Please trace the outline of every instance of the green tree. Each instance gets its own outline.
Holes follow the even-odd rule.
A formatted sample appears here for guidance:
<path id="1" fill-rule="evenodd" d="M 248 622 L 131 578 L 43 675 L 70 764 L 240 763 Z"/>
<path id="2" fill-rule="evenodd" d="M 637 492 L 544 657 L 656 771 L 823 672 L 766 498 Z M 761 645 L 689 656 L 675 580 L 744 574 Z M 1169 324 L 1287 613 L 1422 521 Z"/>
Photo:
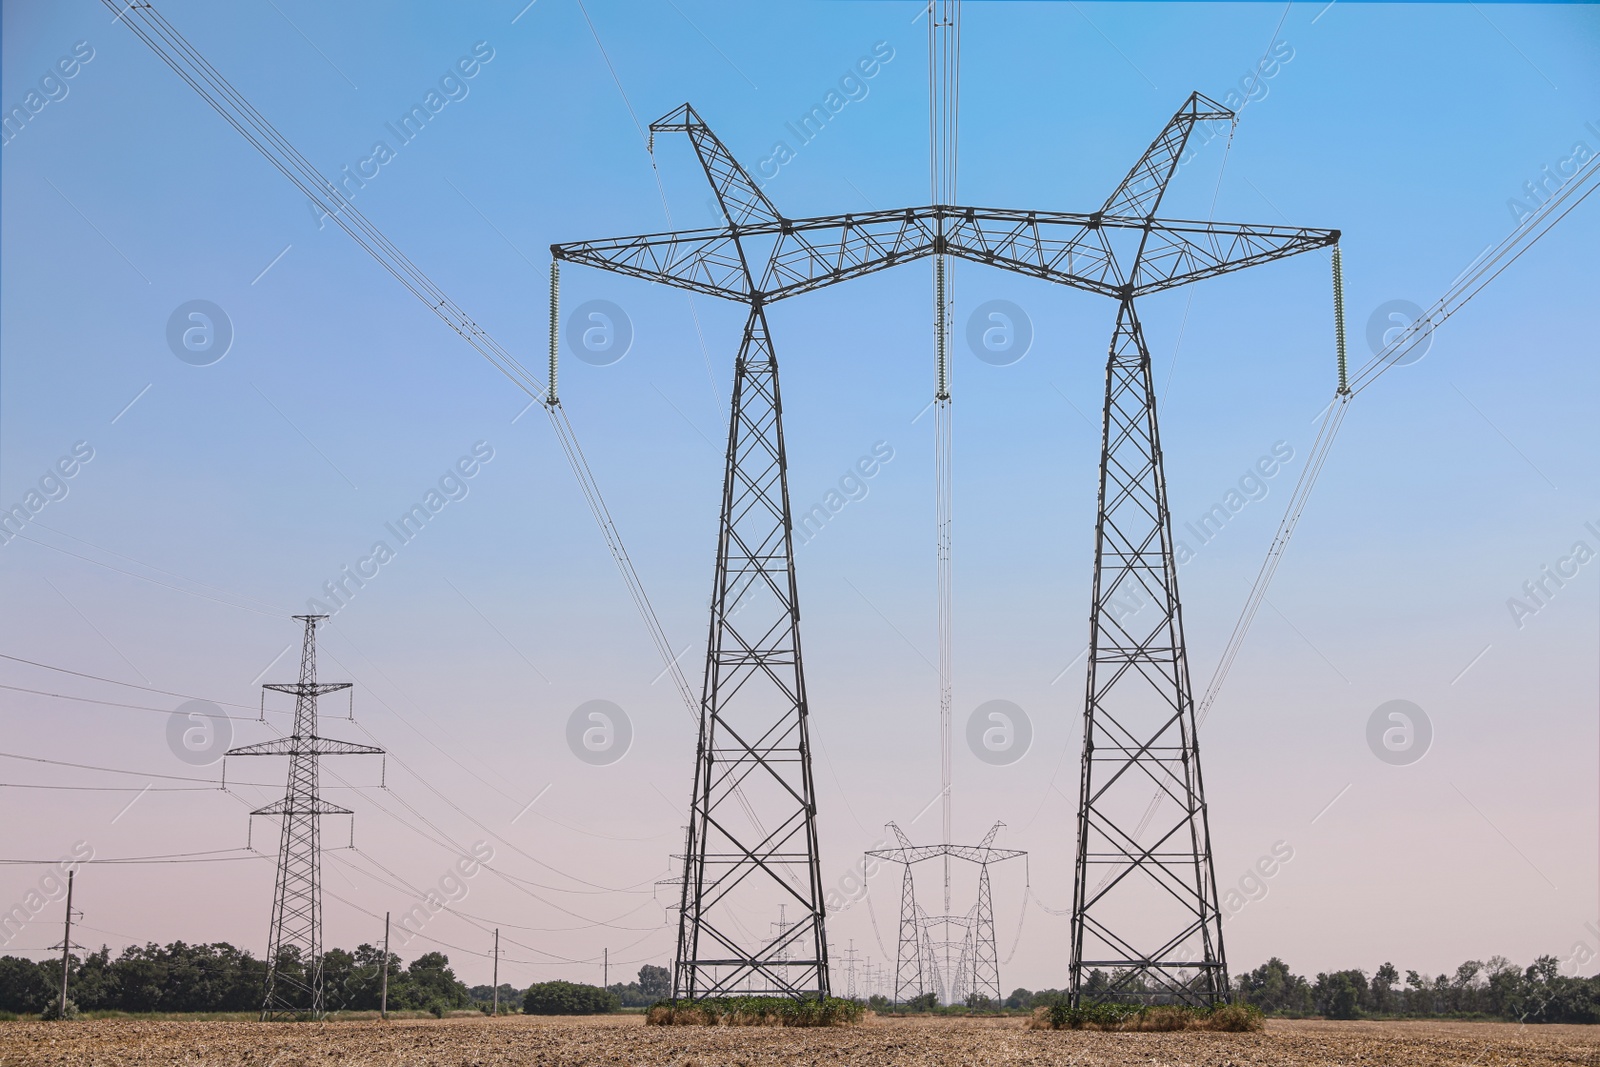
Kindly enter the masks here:
<path id="1" fill-rule="evenodd" d="M 406 971 L 405 989 L 408 1007 L 430 1009 L 441 1008 L 446 1010 L 465 1008 L 471 1004 L 468 990 L 449 967 L 448 957 L 438 952 L 429 952 L 413 961 Z"/>
<path id="2" fill-rule="evenodd" d="M 1394 1010 L 1396 999 L 1392 988 L 1399 982 L 1399 973 L 1392 963 L 1386 961 L 1375 972 L 1370 984 L 1369 991 L 1372 1010 L 1381 1014 L 1387 1014 Z"/>
<path id="3" fill-rule="evenodd" d="M 1320 1013 L 1331 1019 L 1353 1019 L 1359 1017 L 1362 1003 L 1367 991 L 1367 981 L 1364 972 L 1356 969 L 1319 974 L 1312 990 L 1316 1008 Z"/>
<path id="4" fill-rule="evenodd" d="M 646 964 L 638 971 L 638 984 L 641 994 L 652 1002 L 671 997 L 671 972 L 665 967 Z"/>
<path id="5" fill-rule="evenodd" d="M 37 962 L 19 957 L 7 956 L 0 958 L 0 1011 L 35 1013 L 42 1009 L 51 992 L 45 972 Z"/>
<path id="6" fill-rule="evenodd" d="M 1235 990 L 1241 1000 L 1260 1009 L 1264 1013 L 1310 1014 L 1314 1009 L 1311 989 L 1305 978 L 1293 974 L 1288 966 L 1280 958 L 1274 957 L 1253 971 L 1243 973 L 1235 977 Z"/>
<path id="7" fill-rule="evenodd" d="M 565 1015 L 602 1014 L 616 1011 L 620 1006 L 620 1000 L 610 991 L 593 986 L 557 980 L 531 985 L 524 996 L 523 1010 L 526 1015 Z"/>

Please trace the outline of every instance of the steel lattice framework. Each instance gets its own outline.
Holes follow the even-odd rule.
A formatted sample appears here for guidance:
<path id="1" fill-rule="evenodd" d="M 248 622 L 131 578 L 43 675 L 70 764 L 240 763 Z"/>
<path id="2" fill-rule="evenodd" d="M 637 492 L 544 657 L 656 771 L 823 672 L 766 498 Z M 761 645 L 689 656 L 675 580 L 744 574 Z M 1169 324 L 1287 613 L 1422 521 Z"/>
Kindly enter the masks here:
<path id="1" fill-rule="evenodd" d="M 318 759 L 323 755 L 382 754 L 382 748 L 317 737 L 317 700 L 321 695 L 351 688 L 351 683 L 317 683 L 315 627 L 326 615 L 294 616 L 305 623 L 299 682 L 264 684 L 264 689 L 296 695 L 293 730 L 289 737 L 231 749 L 228 756 L 290 756 L 289 776 L 284 798 L 253 811 L 250 815 L 281 816 L 281 839 L 267 954 L 268 968 L 261 1020 L 320 1019 L 324 1016 L 319 820 L 321 815 L 354 813 L 320 798 L 318 784 Z"/>
<path id="2" fill-rule="evenodd" d="M 811 783 L 776 368 L 763 308 L 777 301 L 933 255 L 951 256 L 1111 297 L 1120 305 L 1108 360 L 1072 928 L 1071 985 L 1076 997 L 1090 969 L 1110 971 L 1109 996 L 1211 1002 L 1227 996 L 1227 979 L 1149 358 L 1133 307 L 1136 298 L 1338 243 L 1337 230 L 1157 218 L 1156 214 L 1196 123 L 1235 121 L 1232 111 L 1194 92 L 1101 207 L 1088 214 L 984 208 L 945 204 L 800 219 L 786 219 L 688 104 L 651 126 L 651 131 L 687 133 L 718 199 L 726 226 L 551 245 L 556 258 L 750 305 L 751 315 L 738 363 L 732 415 L 675 983 L 677 995 L 698 996 L 749 985 L 806 996 L 828 992 Z M 785 983 L 769 964 L 779 946 L 712 917 L 750 879 L 777 887 L 807 913 L 785 935 L 816 948 Z M 717 747 L 749 680 L 758 678 L 792 704 L 787 712 L 737 732 L 731 761 Z M 746 567 L 772 600 L 765 627 L 729 620 L 730 565 Z M 738 786 L 764 777 L 778 783 L 777 827 L 769 831 Z M 733 538 L 730 530 L 759 517 L 771 535 Z M 1116 594 L 1136 591 L 1152 608 L 1130 615 Z M 1169 799 L 1179 810 L 1145 841 L 1148 825 Z M 733 830 L 729 799 L 736 798 L 753 830 Z M 1164 802 L 1153 807 L 1129 799 L 1153 784 Z M 781 643 L 770 649 L 746 633 Z"/>

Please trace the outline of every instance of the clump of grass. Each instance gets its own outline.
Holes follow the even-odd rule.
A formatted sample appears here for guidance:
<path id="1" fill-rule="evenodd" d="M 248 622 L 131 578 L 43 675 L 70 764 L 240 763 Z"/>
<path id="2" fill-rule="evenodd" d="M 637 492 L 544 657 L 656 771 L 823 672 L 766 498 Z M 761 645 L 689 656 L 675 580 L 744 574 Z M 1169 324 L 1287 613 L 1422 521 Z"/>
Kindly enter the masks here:
<path id="1" fill-rule="evenodd" d="M 1211 1012 L 1209 1028 L 1216 1031 L 1233 1032 L 1244 1032 L 1259 1031 L 1264 1028 L 1264 1019 L 1260 1009 L 1247 1004 L 1226 1004 L 1218 1006 Z"/>
<path id="2" fill-rule="evenodd" d="M 840 998 L 798 1000 L 784 997 L 748 996 L 659 1002 L 652 1006 L 646 1016 L 647 1025 L 753 1026 L 808 1027 L 853 1025 L 861 1020 L 864 1010 L 860 1004 Z"/>
<path id="3" fill-rule="evenodd" d="M 1228 1032 L 1260 1031 L 1264 1024 L 1260 1010 L 1250 1005 L 1225 1004 L 1207 1008 L 1177 1005 L 1144 1006 L 1113 1003 L 1090 1003 L 1075 1008 L 1065 1004 L 1036 1009 L 1029 1021 L 1029 1029 L 1165 1032 L 1184 1030 L 1206 1030 Z"/>

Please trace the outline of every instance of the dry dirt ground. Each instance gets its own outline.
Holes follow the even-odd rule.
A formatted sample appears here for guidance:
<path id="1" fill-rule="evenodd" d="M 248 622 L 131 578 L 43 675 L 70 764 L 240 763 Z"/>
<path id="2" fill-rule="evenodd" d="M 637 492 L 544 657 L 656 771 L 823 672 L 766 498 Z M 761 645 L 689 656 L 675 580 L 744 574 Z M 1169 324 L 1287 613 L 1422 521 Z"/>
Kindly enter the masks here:
<path id="1" fill-rule="evenodd" d="M 1578 1065 L 1600 1067 L 1600 1027 L 1558 1026 L 1520 1027 L 1514 1024 L 1401 1022 L 1395 1023 L 1270 1021 L 1265 1033 L 1121 1033 L 1028 1031 L 1019 1020 L 872 1019 L 858 1027 L 825 1029 L 645 1027 L 641 1016 L 559 1019 L 513 1016 L 500 1018 L 290 1024 L 112 1019 L 66 1023 L 0 1022 L 0 1067 L 25 1064 L 82 1067 L 184 1064 L 197 1067 L 371 1065 L 405 1067 L 500 1067 L 504 1065 L 658 1065 L 662 1067 L 794 1067 L 991 1064 L 1222 1067 L 1352 1064 L 1392 1067 L 1419 1065 Z"/>

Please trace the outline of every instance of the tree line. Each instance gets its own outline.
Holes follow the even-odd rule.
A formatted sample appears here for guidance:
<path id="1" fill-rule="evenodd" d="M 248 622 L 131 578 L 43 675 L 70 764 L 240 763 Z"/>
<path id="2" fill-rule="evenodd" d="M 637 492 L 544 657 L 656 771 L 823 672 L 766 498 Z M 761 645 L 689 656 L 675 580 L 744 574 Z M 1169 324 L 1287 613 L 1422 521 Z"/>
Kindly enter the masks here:
<path id="1" fill-rule="evenodd" d="M 1370 973 L 1357 969 L 1318 973 L 1313 980 L 1296 974 L 1277 956 L 1255 969 L 1235 976 L 1232 983 L 1233 1000 L 1260 1008 L 1265 1015 L 1343 1019 L 1368 1017 L 1489 1018 L 1527 1022 L 1600 1023 L 1600 975 L 1589 978 L 1562 975 L 1560 962 L 1556 956 L 1542 956 L 1524 969 L 1498 955 L 1486 961 L 1469 960 L 1457 967 L 1453 975 L 1428 976 L 1411 969 L 1402 973 L 1387 961 Z M 1071 998 L 1068 991 L 1051 989 L 1035 992 L 1018 987 L 1002 1004 L 1012 1010 L 1054 1006 Z M 1095 1000 L 1113 985 L 1115 977 L 1094 969 L 1086 978 L 1083 999 Z"/>
<path id="2" fill-rule="evenodd" d="M 1485 961 L 1468 960 L 1449 975 L 1429 976 L 1384 963 L 1370 972 L 1358 969 L 1319 973 L 1312 979 L 1296 974 L 1278 957 L 1233 979 L 1234 999 L 1276 1016 L 1497 1018 L 1529 1022 L 1600 1023 L 1600 979 L 1562 975 L 1558 957 L 1542 956 L 1524 969 L 1496 955 Z M 253 1012 L 260 1008 L 266 982 L 266 962 L 228 944 L 131 945 L 114 957 L 108 948 L 69 960 L 70 997 L 79 1009 L 136 1012 Z M 499 998 L 502 1010 L 572 1010 L 580 1000 L 587 1011 L 647 1006 L 670 996 L 670 972 L 664 967 L 644 965 L 635 981 L 603 988 L 543 982 L 526 991 L 502 983 Z M 444 954 L 430 951 L 406 965 L 397 954 L 388 957 L 388 1008 L 442 1012 L 490 1005 L 495 990 L 487 985 L 469 988 L 457 978 Z M 352 952 L 330 948 L 323 960 L 326 1011 L 376 1011 L 381 1003 L 384 951 L 364 943 Z M 0 1012 L 39 1013 L 57 1000 L 61 980 L 61 960 L 0 956 Z M 1067 990 L 1018 988 L 1000 1003 L 968 1003 L 971 1008 L 1025 1010 L 1059 1004 L 1069 997 Z M 1096 970 L 1086 977 L 1084 997 L 1092 1001 L 1111 987 L 1115 977 Z M 292 951 L 279 962 L 290 974 L 304 966 Z M 935 1007 L 931 993 L 914 1006 L 926 1011 Z M 871 1007 L 889 1009 L 889 1001 L 873 996 Z"/>
<path id="3" fill-rule="evenodd" d="M 135 1012 L 223 1012 L 259 1010 L 264 996 L 267 962 L 226 943 L 190 945 L 180 941 L 166 945 L 130 946 L 114 957 L 108 948 L 69 960 L 70 1000 L 80 1009 Z M 444 954 L 430 951 L 407 966 L 392 952 L 388 960 L 388 1007 L 392 1010 L 431 1010 L 437 1013 L 474 1006 L 472 992 L 457 978 Z M 382 995 L 384 951 L 365 943 L 352 952 L 334 947 L 323 954 L 325 1007 L 329 1011 L 379 1009 Z M 54 1003 L 60 994 L 62 959 L 38 961 L 7 955 L 0 958 L 0 1012 L 35 1013 Z M 303 972 L 304 965 L 295 952 L 286 952 L 279 965 L 286 973 Z"/>
<path id="4" fill-rule="evenodd" d="M 1369 974 L 1361 969 L 1319 973 L 1313 981 L 1294 973 L 1277 957 L 1234 980 L 1237 997 L 1273 1015 L 1320 1015 L 1337 1020 L 1368 1016 L 1487 1017 L 1528 1022 L 1600 1023 L 1600 976 L 1588 978 L 1562 975 L 1559 958 L 1548 955 L 1521 969 L 1502 956 L 1491 956 L 1488 961 L 1468 960 L 1457 967 L 1453 975 L 1440 974 L 1431 978 L 1412 969 L 1402 973 L 1387 961 Z"/>

